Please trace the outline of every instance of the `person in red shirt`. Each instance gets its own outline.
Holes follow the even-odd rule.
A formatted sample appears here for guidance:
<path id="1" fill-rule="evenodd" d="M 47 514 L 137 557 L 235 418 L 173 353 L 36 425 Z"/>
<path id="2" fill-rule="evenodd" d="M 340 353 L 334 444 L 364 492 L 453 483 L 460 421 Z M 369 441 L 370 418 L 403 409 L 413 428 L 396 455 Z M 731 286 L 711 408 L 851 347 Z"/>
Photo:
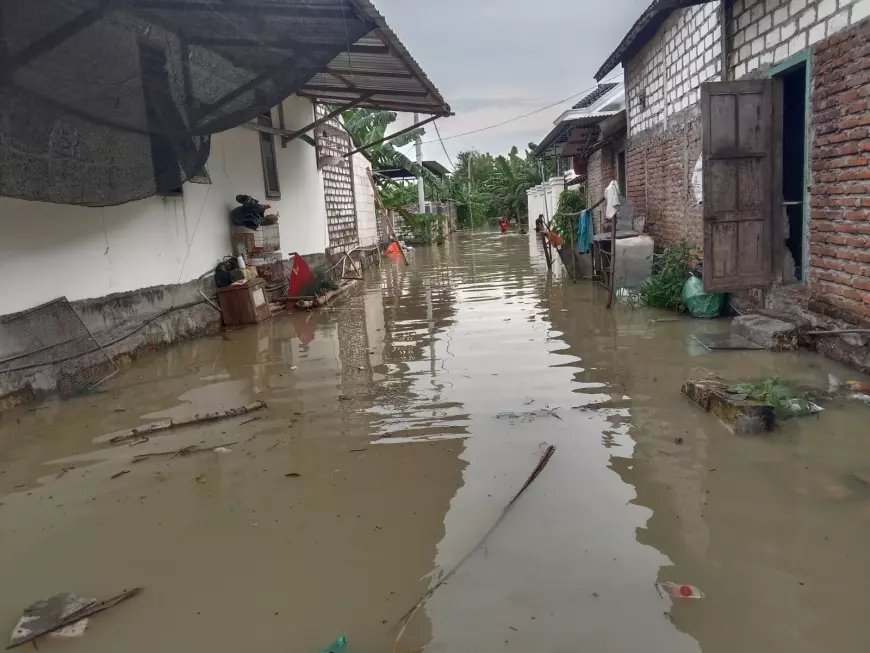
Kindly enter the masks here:
<path id="1" fill-rule="evenodd" d="M 503 234 L 507 232 L 508 226 L 508 221 L 506 217 L 502 216 L 499 220 L 499 224 L 501 229 L 501 231 Z"/>

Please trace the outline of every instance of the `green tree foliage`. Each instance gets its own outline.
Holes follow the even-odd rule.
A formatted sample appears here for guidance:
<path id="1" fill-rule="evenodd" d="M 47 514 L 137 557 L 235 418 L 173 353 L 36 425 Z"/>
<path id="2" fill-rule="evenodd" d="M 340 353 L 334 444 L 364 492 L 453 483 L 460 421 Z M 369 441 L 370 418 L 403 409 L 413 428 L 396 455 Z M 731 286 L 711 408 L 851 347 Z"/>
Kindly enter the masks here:
<path id="1" fill-rule="evenodd" d="M 530 143 L 527 150 L 521 154 L 516 146 L 505 156 L 496 156 L 471 150 L 460 152 L 457 157 L 456 171 L 452 176 L 451 198 L 456 201 L 461 225 L 469 226 L 472 215 L 476 226 L 503 216 L 515 221 L 524 221 L 527 214 L 527 190 L 541 183 L 544 176 L 550 176 L 554 171 L 552 162 L 544 163 L 530 157 L 535 145 Z"/>
<path id="2" fill-rule="evenodd" d="M 553 231 L 562 237 L 566 242 L 570 242 L 571 233 L 577 234 L 578 221 L 579 215 L 574 215 L 585 209 L 587 205 L 585 191 L 582 187 L 573 189 L 569 188 L 561 193 L 552 224 Z"/>
<path id="3" fill-rule="evenodd" d="M 432 200 L 451 200 L 455 202 L 460 225 L 464 227 L 480 226 L 503 215 L 514 221 L 524 221 L 527 214 L 527 190 L 555 172 L 553 160 L 543 162 L 530 156 L 536 144 L 530 143 L 522 155 L 516 146 L 505 156 L 497 156 L 472 150 L 461 151 L 456 157 L 454 173 L 443 179 L 422 168 L 399 150 L 425 131 L 420 128 L 365 150 L 367 151 L 384 204 L 393 207 L 415 204 L 417 200 L 417 182 L 395 181 L 377 172 L 403 168 L 415 175 L 420 174 L 424 180 L 426 197 Z M 398 118 L 395 112 L 355 108 L 343 111 L 341 119 L 357 147 L 383 139 L 388 129 Z"/>
<path id="4" fill-rule="evenodd" d="M 433 199 L 445 199 L 446 195 L 439 178 L 426 168 L 422 168 L 398 149 L 411 143 L 417 137 L 425 134 L 424 128 L 417 128 L 390 140 L 368 148 L 365 152 L 370 162 L 385 205 L 396 206 L 417 202 L 417 191 L 416 182 L 395 181 L 384 175 L 378 175 L 379 171 L 405 169 L 415 175 L 422 174 L 426 188 L 426 197 Z M 378 141 L 384 138 L 388 129 L 397 119 L 396 112 L 358 108 L 352 108 L 341 113 L 341 120 L 357 147 Z"/>

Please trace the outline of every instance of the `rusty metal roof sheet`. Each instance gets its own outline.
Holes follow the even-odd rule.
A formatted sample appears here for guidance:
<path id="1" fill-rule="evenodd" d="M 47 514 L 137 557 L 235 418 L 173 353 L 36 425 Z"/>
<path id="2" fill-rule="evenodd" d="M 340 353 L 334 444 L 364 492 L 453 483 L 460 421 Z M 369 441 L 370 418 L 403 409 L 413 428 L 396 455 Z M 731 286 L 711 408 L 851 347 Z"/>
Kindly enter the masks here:
<path id="1" fill-rule="evenodd" d="M 367 98 L 356 106 L 437 115 L 451 115 L 451 109 L 439 92 L 369 0 L 349 0 L 359 15 L 376 25 L 376 29 L 354 43 L 345 51 L 341 53 L 327 66 L 326 70 L 315 75 L 298 91 L 299 95 L 307 96 L 326 102 L 339 104 L 353 101 L 362 96 Z"/>

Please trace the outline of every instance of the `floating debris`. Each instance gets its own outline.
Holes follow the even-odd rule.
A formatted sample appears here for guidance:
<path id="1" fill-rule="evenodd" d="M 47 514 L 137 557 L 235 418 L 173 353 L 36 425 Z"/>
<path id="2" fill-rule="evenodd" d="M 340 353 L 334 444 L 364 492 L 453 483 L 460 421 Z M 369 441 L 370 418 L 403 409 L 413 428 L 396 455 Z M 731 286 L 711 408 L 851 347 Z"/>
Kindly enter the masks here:
<path id="1" fill-rule="evenodd" d="M 558 407 L 548 407 L 550 406 L 533 411 L 521 412 L 512 412 L 510 411 L 497 413 L 495 416 L 496 419 L 505 419 L 525 422 L 529 422 L 539 417 L 554 417 L 558 419 L 562 419 L 557 413 Z"/>
<path id="2" fill-rule="evenodd" d="M 395 650 L 404 633 L 407 626 L 418 610 L 435 592 L 440 587 L 446 583 L 473 554 L 484 545 L 489 537 L 498 527 L 521 496 L 542 472 L 555 452 L 556 446 L 548 445 L 532 472 L 521 487 L 505 507 L 499 517 L 473 548 L 469 550 L 463 558 L 448 572 L 440 577 L 439 581 L 426 592 L 403 616 L 397 625 L 399 629 L 392 649 Z"/>
<path id="3" fill-rule="evenodd" d="M 256 401 L 250 404 L 227 410 L 203 414 L 197 414 L 190 417 L 166 420 L 131 429 L 110 439 L 109 442 L 114 444 L 141 439 L 143 435 L 151 434 L 189 425 L 203 423 L 246 414 L 250 412 L 266 408 L 266 403 L 262 401 Z"/>
<path id="4" fill-rule="evenodd" d="M 666 595 L 673 599 L 683 599 L 687 598 L 694 599 L 703 599 L 705 594 L 696 587 L 689 585 L 670 582 L 664 582 L 662 583 L 656 583 L 656 588 L 662 596 Z"/>
<path id="5" fill-rule="evenodd" d="M 341 635 L 332 643 L 326 647 L 320 650 L 319 653 L 336 653 L 343 650 L 346 646 L 348 641 L 346 636 Z"/>
<path id="6" fill-rule="evenodd" d="M 98 602 L 94 599 L 81 597 L 69 592 L 57 594 L 49 598 L 35 602 L 24 611 L 10 638 L 10 643 L 6 648 L 13 648 L 32 641 L 44 635 L 60 631 L 66 636 L 77 636 L 83 634 L 90 616 L 113 607 L 141 592 L 143 588 L 140 587 L 125 591 L 111 598 Z"/>
<path id="7" fill-rule="evenodd" d="M 130 473 L 130 470 L 122 470 L 112 475 L 110 478 L 112 480 L 116 479 L 129 473 Z"/>
<path id="8" fill-rule="evenodd" d="M 237 440 L 233 442 L 227 443 L 214 448 L 203 448 L 196 445 L 192 445 L 178 449 L 166 451 L 141 454 L 133 456 L 132 463 L 138 463 L 151 458 L 158 457 L 182 457 L 200 453 L 213 452 L 219 449 L 228 449 L 229 445 L 237 444 Z"/>

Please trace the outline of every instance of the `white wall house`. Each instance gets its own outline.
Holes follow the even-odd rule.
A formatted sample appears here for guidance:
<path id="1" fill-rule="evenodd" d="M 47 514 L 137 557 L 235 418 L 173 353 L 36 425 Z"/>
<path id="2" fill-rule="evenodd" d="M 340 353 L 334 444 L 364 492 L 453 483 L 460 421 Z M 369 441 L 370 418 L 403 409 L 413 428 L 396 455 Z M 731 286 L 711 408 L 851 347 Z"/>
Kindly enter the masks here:
<path id="1" fill-rule="evenodd" d="M 555 176 L 540 184 L 527 190 L 528 220 L 528 230 L 532 231 L 534 228 L 535 221 L 539 215 L 543 215 L 546 221 L 552 221 L 558 202 L 560 196 L 565 188 L 565 181 L 563 176 Z"/>
<path id="2" fill-rule="evenodd" d="M 237 194 L 250 195 L 272 206 L 271 212 L 278 212 L 282 253 L 318 254 L 329 247 L 322 171 L 317 170 L 316 148 L 298 137 L 282 147 L 280 136 L 273 136 L 280 198 L 266 197 L 260 139 L 271 136 L 241 126 L 213 136 L 206 169 L 212 183 L 184 183 L 181 196 L 156 196 L 114 207 L 90 208 L 0 197 L 0 276 L 6 279 L 20 278 L 22 274 L 38 274 L 39 283 L 8 284 L 0 297 L 0 314 L 23 310 L 63 295 L 72 301 L 144 288 L 188 282 L 211 270 L 219 260 L 231 253 L 230 218 Z M 372 244 L 377 241 L 374 200 L 363 166 L 368 163 L 364 156 L 355 155 L 353 162 L 357 173 L 356 196 L 361 244 Z M 286 130 L 300 129 L 315 120 L 312 100 L 291 96 L 282 103 Z M 274 125 L 278 125 L 278 108 L 272 110 Z"/>

